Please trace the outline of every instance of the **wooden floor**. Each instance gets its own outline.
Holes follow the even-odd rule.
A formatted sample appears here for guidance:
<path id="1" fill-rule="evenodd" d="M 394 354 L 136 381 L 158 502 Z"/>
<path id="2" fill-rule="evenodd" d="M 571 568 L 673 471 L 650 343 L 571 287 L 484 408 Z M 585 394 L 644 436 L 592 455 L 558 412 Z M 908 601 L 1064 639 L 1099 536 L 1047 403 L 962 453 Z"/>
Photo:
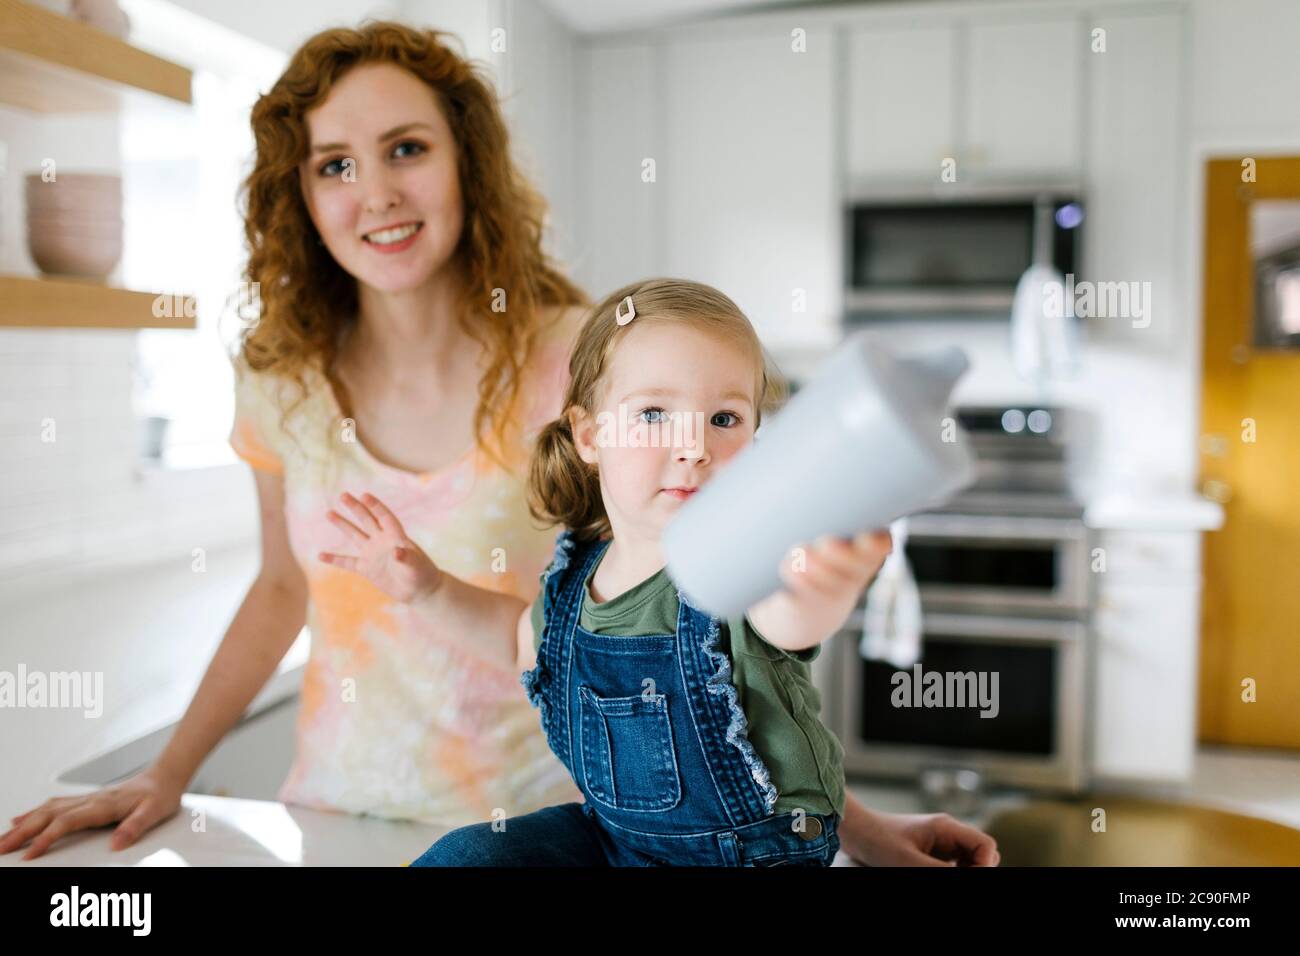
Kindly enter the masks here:
<path id="1" fill-rule="evenodd" d="M 1002 866 L 1300 866 L 1300 831 L 1275 822 L 1189 804 L 1151 801 L 1106 794 L 1072 800 L 1041 800 L 997 814 L 985 828 L 997 840 Z M 1105 832 L 1093 832 L 1095 809 L 1105 810 Z"/>

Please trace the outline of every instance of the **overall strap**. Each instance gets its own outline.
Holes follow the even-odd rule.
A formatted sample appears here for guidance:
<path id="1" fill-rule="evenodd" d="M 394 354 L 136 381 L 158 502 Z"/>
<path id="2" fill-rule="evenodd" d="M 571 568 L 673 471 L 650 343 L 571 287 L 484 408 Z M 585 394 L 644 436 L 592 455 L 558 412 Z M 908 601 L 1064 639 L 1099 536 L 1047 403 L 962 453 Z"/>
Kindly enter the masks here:
<path id="1" fill-rule="evenodd" d="M 520 680 L 533 704 L 542 710 L 542 721 L 553 750 L 565 765 L 571 765 L 572 737 L 570 726 L 552 727 L 548 723 L 552 716 L 564 714 L 568 691 L 568 676 L 573 632 L 578 623 L 583 602 L 584 583 L 591 568 L 604 552 L 611 541 L 579 541 L 567 527 L 558 535 L 553 559 L 541 575 L 545 615 L 535 669 L 521 674 Z"/>
<path id="2" fill-rule="evenodd" d="M 740 825 L 772 815 L 778 794 L 768 769 L 748 738 L 748 723 L 732 678 L 733 670 L 728 652 L 720 647 L 722 622 L 696 607 L 679 586 L 678 644 L 681 655 L 681 663 L 700 731 L 725 758 L 714 762 L 714 779 L 720 795 Z"/>

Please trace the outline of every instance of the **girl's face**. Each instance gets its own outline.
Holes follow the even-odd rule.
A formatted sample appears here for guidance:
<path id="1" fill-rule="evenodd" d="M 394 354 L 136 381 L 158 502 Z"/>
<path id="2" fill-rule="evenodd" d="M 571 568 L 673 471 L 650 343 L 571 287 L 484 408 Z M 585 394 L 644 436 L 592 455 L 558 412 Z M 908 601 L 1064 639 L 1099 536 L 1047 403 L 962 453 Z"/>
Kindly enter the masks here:
<path id="1" fill-rule="evenodd" d="M 359 281 L 382 291 L 396 292 L 418 287 L 448 262 L 457 246 L 463 226 L 463 210 L 457 163 L 457 143 L 433 91 L 412 73 L 388 63 L 357 66 L 340 78 L 325 102 L 305 115 L 310 141 L 309 156 L 298 169 L 305 203 L 326 247 L 338 263 Z"/>
<path id="2" fill-rule="evenodd" d="M 577 409 L 569 412 L 575 440 L 581 459 L 598 467 L 603 500 L 615 536 L 657 542 L 664 526 L 682 504 L 752 439 L 754 432 L 755 376 L 752 358 L 736 345 L 675 322 L 650 322 L 632 328 L 622 339 L 607 368 L 602 403 L 594 416 Z"/>

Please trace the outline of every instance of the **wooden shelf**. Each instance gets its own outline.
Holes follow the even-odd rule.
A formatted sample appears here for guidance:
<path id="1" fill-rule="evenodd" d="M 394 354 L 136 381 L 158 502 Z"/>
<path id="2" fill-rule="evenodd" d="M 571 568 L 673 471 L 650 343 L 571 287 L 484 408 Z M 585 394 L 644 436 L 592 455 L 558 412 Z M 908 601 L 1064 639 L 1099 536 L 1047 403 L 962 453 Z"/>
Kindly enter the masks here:
<path id="1" fill-rule="evenodd" d="M 173 329 L 195 329 L 197 320 L 185 316 L 182 309 L 180 316 L 159 318 L 154 315 L 155 294 L 113 287 L 95 280 L 66 277 L 42 277 L 0 276 L 0 327 L 51 328 L 137 329 L 150 328 Z"/>
<path id="2" fill-rule="evenodd" d="M 0 0 L 0 103 L 42 113 L 116 111 L 126 96 L 143 93 L 188 105 L 192 103 L 191 70 L 148 53 L 84 23 L 17 0 Z"/>

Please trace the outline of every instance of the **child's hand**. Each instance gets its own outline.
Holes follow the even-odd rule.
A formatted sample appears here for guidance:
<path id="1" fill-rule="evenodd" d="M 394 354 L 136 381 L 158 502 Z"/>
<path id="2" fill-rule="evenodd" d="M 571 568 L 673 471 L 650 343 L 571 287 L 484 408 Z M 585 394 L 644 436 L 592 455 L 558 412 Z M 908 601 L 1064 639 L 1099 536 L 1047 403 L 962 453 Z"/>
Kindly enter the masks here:
<path id="1" fill-rule="evenodd" d="M 820 538 L 809 547 L 794 550 L 781 565 L 781 577 L 786 587 L 796 599 L 817 602 L 847 603 L 846 615 L 857 602 L 858 598 L 879 571 L 885 559 L 892 550 L 892 537 L 887 529 L 861 532 L 851 540 L 826 536 Z M 804 556 L 799 560 L 799 550 Z"/>
<path id="2" fill-rule="evenodd" d="M 792 549 L 780 566 L 780 574 L 784 587 L 755 605 L 749 612 L 750 620 L 768 642 L 792 650 L 803 649 L 821 643 L 841 628 L 856 605 L 863 591 L 875 576 L 893 547 L 889 530 L 864 531 L 850 540 L 825 536 L 809 546 Z"/>
<path id="3" fill-rule="evenodd" d="M 442 573 L 420 547 L 407 537 L 400 522 L 384 504 L 368 492 L 359 500 L 345 491 L 339 498 L 351 511 L 357 522 L 350 521 L 331 509 L 326 516 L 349 537 L 359 554 L 355 556 L 320 551 L 320 560 L 361 574 L 394 599 L 409 603 L 432 593 L 441 581 Z"/>

